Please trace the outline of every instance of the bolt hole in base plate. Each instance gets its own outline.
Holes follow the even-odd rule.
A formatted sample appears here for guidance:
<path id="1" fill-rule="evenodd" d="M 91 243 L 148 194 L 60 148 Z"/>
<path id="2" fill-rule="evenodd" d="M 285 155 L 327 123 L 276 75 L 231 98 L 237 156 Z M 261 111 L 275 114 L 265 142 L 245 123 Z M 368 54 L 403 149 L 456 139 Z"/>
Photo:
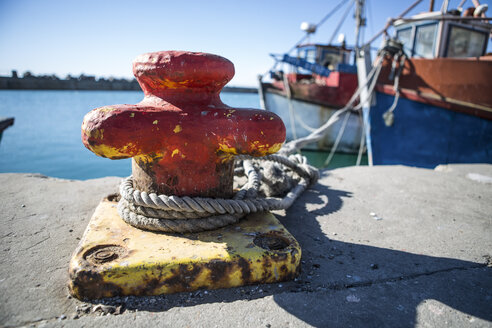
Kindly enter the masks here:
<path id="1" fill-rule="evenodd" d="M 290 244 L 290 243 L 288 239 L 278 235 L 276 235 L 272 233 L 267 233 L 269 234 L 262 234 L 256 237 L 253 242 L 256 246 L 260 247 L 267 250 L 281 250 L 287 248 Z"/>
<path id="2" fill-rule="evenodd" d="M 300 270 L 301 248 L 297 241 L 271 213 L 259 213 L 251 214 L 236 224 L 216 230 L 182 235 L 158 233 L 141 230 L 126 224 L 119 216 L 113 202 L 106 198 L 100 203 L 92 217 L 81 241 L 70 262 L 69 273 L 70 277 L 69 286 L 71 294 L 80 299 L 92 299 L 128 295 L 156 295 L 207 289 L 229 288 L 245 285 L 271 283 L 295 279 Z"/>
<path id="3" fill-rule="evenodd" d="M 123 247 L 116 245 L 99 245 L 88 250 L 84 253 L 83 258 L 88 262 L 93 265 L 98 265 L 109 262 L 113 261 L 124 256 L 127 252 Z"/>

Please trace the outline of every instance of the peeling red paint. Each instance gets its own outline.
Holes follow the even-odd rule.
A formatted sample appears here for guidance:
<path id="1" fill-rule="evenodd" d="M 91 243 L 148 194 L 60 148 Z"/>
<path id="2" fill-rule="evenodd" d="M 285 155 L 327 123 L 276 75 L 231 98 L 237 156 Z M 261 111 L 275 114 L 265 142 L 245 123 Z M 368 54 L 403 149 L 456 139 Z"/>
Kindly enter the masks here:
<path id="1" fill-rule="evenodd" d="M 232 192 L 232 160 L 234 155 L 243 154 L 262 156 L 276 152 L 285 139 L 285 126 L 279 117 L 270 112 L 259 110 L 231 108 L 221 102 L 219 94 L 222 88 L 234 75 L 234 65 L 226 59 L 212 54 L 170 51 L 144 54 L 136 58 L 133 64 L 133 71 L 146 97 L 137 105 L 114 105 L 94 109 L 85 116 L 82 126 L 82 139 L 85 146 L 98 155 L 112 159 L 133 158 L 133 173 L 137 186 L 143 190 L 168 194 L 196 196 L 229 196 Z"/>

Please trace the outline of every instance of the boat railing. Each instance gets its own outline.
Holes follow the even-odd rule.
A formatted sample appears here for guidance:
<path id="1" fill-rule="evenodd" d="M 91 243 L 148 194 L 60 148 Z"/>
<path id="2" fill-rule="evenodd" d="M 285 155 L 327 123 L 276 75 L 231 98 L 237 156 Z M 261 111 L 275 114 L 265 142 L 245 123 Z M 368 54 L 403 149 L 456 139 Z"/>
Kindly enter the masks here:
<path id="1" fill-rule="evenodd" d="M 441 16 L 436 16 L 431 18 L 427 17 L 417 17 L 405 18 L 393 20 L 393 25 L 397 25 L 410 22 L 424 21 L 432 19 L 432 20 L 443 21 L 479 21 L 477 22 L 484 21 L 488 21 L 492 20 L 492 17 L 468 17 L 458 16 L 445 15 Z"/>

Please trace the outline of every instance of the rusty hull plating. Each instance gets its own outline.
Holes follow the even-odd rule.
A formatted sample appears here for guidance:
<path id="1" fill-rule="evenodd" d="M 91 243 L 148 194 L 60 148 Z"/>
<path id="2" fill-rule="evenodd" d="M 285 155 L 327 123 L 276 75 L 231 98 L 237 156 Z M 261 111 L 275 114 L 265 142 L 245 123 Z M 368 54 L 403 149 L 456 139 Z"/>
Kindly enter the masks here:
<path id="1" fill-rule="evenodd" d="M 301 248 L 297 242 L 271 213 L 250 215 L 238 224 L 213 231 L 190 234 L 183 236 L 150 232 L 137 229 L 127 224 L 119 218 L 116 209 L 116 202 L 105 199 L 98 206 L 70 263 L 70 293 L 80 299 L 92 299 L 128 295 L 155 295 L 206 289 L 226 288 L 259 283 L 269 283 L 294 279 L 300 269 Z"/>
<path id="2" fill-rule="evenodd" d="M 140 190 L 178 196 L 230 197 L 232 193 L 233 165 L 233 155 L 243 154 L 262 156 L 277 152 L 285 140 L 285 126 L 279 117 L 272 113 L 260 110 L 231 108 L 222 103 L 219 94 L 222 88 L 234 75 L 234 65 L 226 59 L 212 54 L 172 51 L 164 51 L 137 56 L 133 64 L 133 71 L 145 94 L 144 99 L 137 105 L 114 105 L 94 109 L 85 116 L 82 126 L 82 139 L 85 146 L 96 154 L 110 159 L 133 158 L 132 170 L 136 186 Z"/>

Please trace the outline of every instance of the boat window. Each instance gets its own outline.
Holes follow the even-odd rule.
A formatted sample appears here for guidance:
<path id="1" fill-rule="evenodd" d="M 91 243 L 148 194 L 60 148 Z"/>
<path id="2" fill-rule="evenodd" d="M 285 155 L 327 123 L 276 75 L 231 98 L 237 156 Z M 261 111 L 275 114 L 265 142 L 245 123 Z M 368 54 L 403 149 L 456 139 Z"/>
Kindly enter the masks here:
<path id="1" fill-rule="evenodd" d="M 305 59 L 307 61 L 311 63 L 315 63 L 316 61 L 316 49 L 314 48 L 305 48 L 299 50 L 299 58 Z"/>
<path id="2" fill-rule="evenodd" d="M 410 55 L 412 51 L 412 28 L 410 27 L 408 28 L 402 29 L 397 31 L 397 39 L 403 44 L 405 52 Z"/>
<path id="3" fill-rule="evenodd" d="M 340 53 L 331 51 L 323 51 L 320 60 L 320 64 L 325 67 L 333 71 L 342 60 Z"/>
<path id="4" fill-rule="evenodd" d="M 487 39 L 487 35 L 481 32 L 471 30 L 456 26 L 452 26 L 451 29 L 449 40 L 447 53 L 447 57 L 477 57 L 483 55 L 484 50 Z"/>
<path id="5" fill-rule="evenodd" d="M 310 63 L 316 63 L 316 48 L 314 47 L 303 47 L 298 50 L 298 58 L 303 59 Z M 308 70 L 301 67 L 295 67 L 295 72 L 301 74 L 311 74 L 312 72 Z"/>
<path id="6" fill-rule="evenodd" d="M 307 61 L 311 63 L 315 63 L 316 61 L 316 50 L 314 49 L 309 49 L 311 50 L 307 51 L 306 58 Z"/>
<path id="7" fill-rule="evenodd" d="M 436 23 L 430 24 L 425 25 L 417 26 L 415 41 L 414 56 L 426 58 L 433 58 L 434 46 L 436 37 L 437 25 Z"/>

